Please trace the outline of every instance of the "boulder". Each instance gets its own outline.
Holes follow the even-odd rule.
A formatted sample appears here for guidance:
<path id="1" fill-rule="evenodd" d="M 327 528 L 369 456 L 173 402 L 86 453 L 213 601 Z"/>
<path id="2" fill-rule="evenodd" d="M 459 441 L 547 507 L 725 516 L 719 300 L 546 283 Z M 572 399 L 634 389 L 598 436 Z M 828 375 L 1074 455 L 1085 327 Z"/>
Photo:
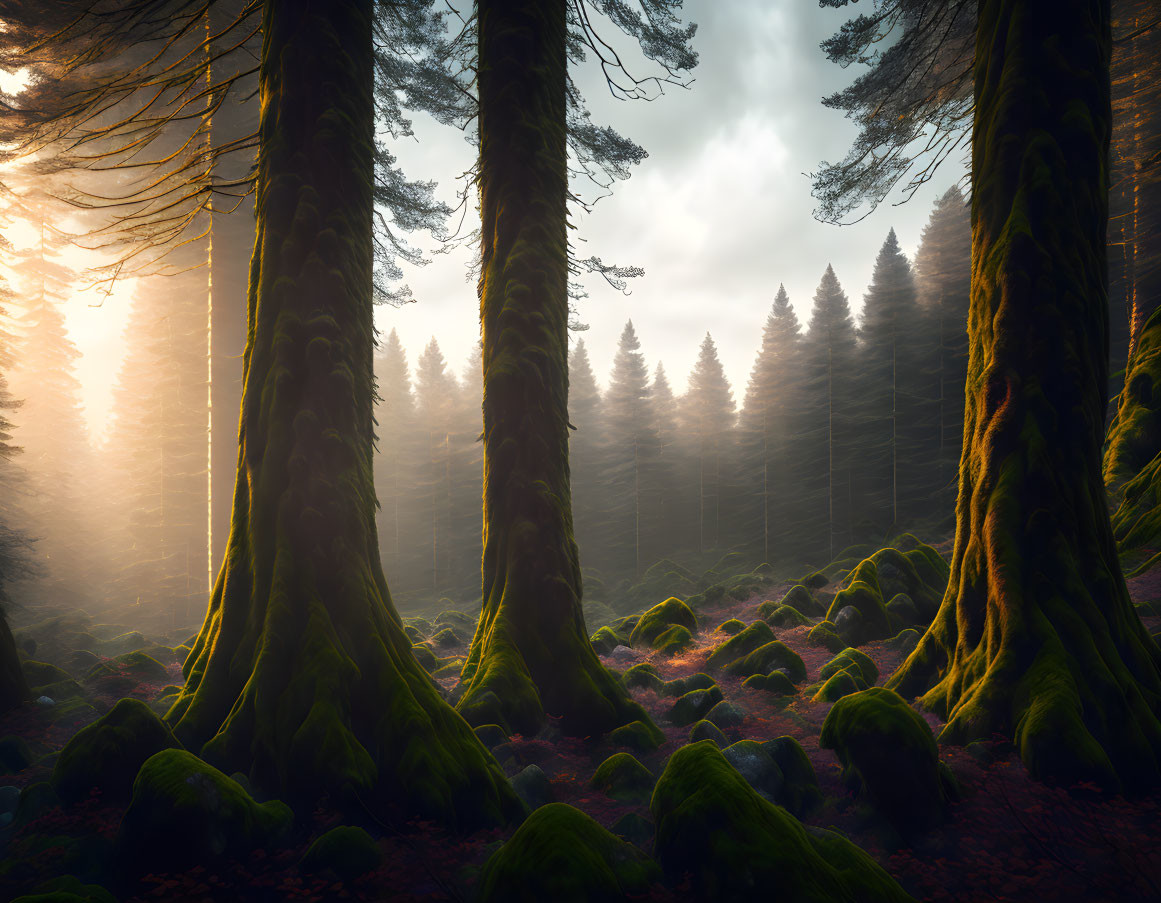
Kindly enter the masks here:
<path id="1" fill-rule="evenodd" d="M 724 668 L 736 661 L 744 658 L 758 648 L 775 640 L 772 630 L 764 621 L 756 621 L 739 633 L 715 648 L 708 659 L 707 666 L 711 668 Z"/>
<path id="2" fill-rule="evenodd" d="M 306 875 L 330 871 L 341 881 L 348 883 L 376 869 L 382 863 L 382 852 L 373 838 L 363 828 L 351 826 L 337 826 L 315 839 L 300 860 L 300 868 Z"/>
<path id="3" fill-rule="evenodd" d="M 549 780 L 541 768 L 534 764 L 530 764 L 514 776 L 511 780 L 512 789 L 532 811 L 555 800 L 555 794 Z"/>
<path id="4" fill-rule="evenodd" d="M 697 628 L 697 617 L 686 604 L 675 597 L 671 597 L 644 612 L 630 634 L 630 645 L 635 648 L 654 647 L 658 637 L 675 625 L 683 627 L 692 634 Z"/>
<path id="5" fill-rule="evenodd" d="M 720 688 L 715 687 L 690 691 L 677 699 L 667 716 L 670 722 L 678 726 L 688 725 L 703 718 L 723 698 Z"/>
<path id="6" fill-rule="evenodd" d="M 597 769 L 590 782 L 591 786 L 612 798 L 624 801 L 634 801 L 647 800 L 655 783 L 655 776 L 634 757 L 627 753 L 616 753 L 605 760 Z"/>

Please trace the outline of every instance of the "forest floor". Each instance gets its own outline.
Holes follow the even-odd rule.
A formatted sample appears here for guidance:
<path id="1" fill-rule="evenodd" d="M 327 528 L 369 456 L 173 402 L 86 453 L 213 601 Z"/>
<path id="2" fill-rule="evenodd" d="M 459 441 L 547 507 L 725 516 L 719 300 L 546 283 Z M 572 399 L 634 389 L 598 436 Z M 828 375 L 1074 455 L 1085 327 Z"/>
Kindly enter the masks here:
<path id="1" fill-rule="evenodd" d="M 836 829 L 864 848 L 919 901 L 1129 901 L 1161 899 L 1161 794 L 1130 800 L 1080 788 L 1056 789 L 1031 781 L 1011 745 L 1001 739 L 967 748 L 940 746 L 940 756 L 957 778 L 963 793 L 948 822 L 913 846 L 897 846 L 843 785 L 836 756 L 817 743 L 830 704 L 813 702 L 805 693 L 784 697 L 743 687 L 741 679 L 717 671 L 714 675 L 725 698 L 746 713 L 741 724 L 724 730 L 730 740 L 793 737 L 807 750 L 826 802 L 805 823 Z M 287 846 L 173 875 L 150 875 L 135 889 L 119 891 L 121 901 L 364 900 L 470 900 L 481 865 L 504 838 L 504 832 L 480 832 L 467 838 L 447 836 L 428 823 L 414 823 L 380 838 L 381 867 L 351 882 L 302 873 L 297 864 L 312 839 L 340 822 L 335 812 L 316 811 Z M 97 875 L 108 855 L 123 810 L 93 797 L 77 807 L 52 808 L 18 828 L 0 828 L 0 900 L 7 900 L 59 874 Z M 55 755 L 74 733 L 125 695 L 155 703 L 165 685 L 182 682 L 176 650 L 161 672 L 143 674 L 122 668 L 81 681 L 82 694 L 55 704 L 31 704 L 0 718 L 0 738 L 12 735 L 27 741 L 37 758 L 31 765 L 0 778 L 0 784 L 20 788 L 49 779 Z M 503 748 L 501 761 L 509 776 L 535 764 L 547 775 L 555 800 L 575 805 L 609 829 L 629 812 L 649 818 L 648 801 L 619 802 L 594 789 L 589 782 L 599 763 L 622 748 L 603 741 L 565 738 L 550 725 L 536 737 L 513 737 Z M 137 645 L 162 660 L 164 648 L 181 645 L 189 630 L 143 637 L 110 625 L 86 627 L 72 619 L 69 631 L 53 621 L 16 632 L 19 642 L 37 639 L 36 659 L 51 662 L 76 675 Z M 694 645 L 676 657 L 620 647 L 602 661 L 619 671 L 648 660 L 666 681 L 704 671 L 709 653 L 726 638 L 715 627 L 732 617 L 753 623 L 762 600 L 778 600 L 791 586 L 788 582 L 741 601 L 729 598 L 701 608 Z M 671 753 L 689 741 L 690 727 L 672 727 L 666 716 L 674 701 L 650 689 L 631 690 L 665 733 L 665 743 L 654 752 L 633 754 L 658 777 Z M 1160 569 L 1128 583 L 1151 634 L 1161 626 L 1151 603 L 1161 603 Z M 773 631 L 803 658 L 811 684 L 831 654 L 806 642 L 807 626 Z M 877 664 L 882 685 L 903 658 L 884 641 L 860 646 Z M 658 888 L 651 900 L 685 900 L 685 887 Z M 440 648 L 442 656 L 466 655 L 465 645 Z M 927 713 L 926 719 L 937 733 L 940 721 Z M 438 681 L 450 693 L 455 677 Z"/>

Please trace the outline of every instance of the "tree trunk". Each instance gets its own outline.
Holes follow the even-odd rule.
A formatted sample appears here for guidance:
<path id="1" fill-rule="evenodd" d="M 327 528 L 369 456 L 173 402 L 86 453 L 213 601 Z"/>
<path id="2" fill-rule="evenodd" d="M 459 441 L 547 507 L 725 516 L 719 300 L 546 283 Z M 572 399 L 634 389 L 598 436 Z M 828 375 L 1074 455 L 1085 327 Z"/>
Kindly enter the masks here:
<path id="1" fill-rule="evenodd" d="M 0 610 L 0 713 L 4 713 L 18 706 L 29 698 L 31 694 L 22 670 L 18 650 L 4 613 Z"/>
<path id="2" fill-rule="evenodd" d="M 958 744 L 997 733 L 1013 736 L 1033 777 L 1067 785 L 1086 780 L 1117 792 L 1156 784 L 1161 746 L 1159 653 L 1130 604 L 1113 543 L 1100 469 L 1100 447 L 1107 396 L 1107 283 L 1106 250 L 1109 130 L 1109 0 L 982 0 L 979 7 L 973 147 L 973 269 L 969 318 L 970 358 L 954 554 L 950 583 L 935 622 L 888 685 L 908 696 L 923 692 L 922 704 L 948 721 L 940 739 Z"/>
<path id="3" fill-rule="evenodd" d="M 326 798 L 345 811 L 420 814 L 460 828 L 500 821 L 519 807 L 500 769 L 414 660 L 389 595 L 378 557 L 372 477 L 372 0 L 276 0 L 264 4 L 256 247 L 249 290 L 249 337 L 245 353 L 238 472 L 228 549 L 201 632 L 185 665 L 187 684 L 167 717 L 184 744 L 226 772 L 243 771 L 257 787 L 306 806 Z"/>
<path id="4" fill-rule="evenodd" d="M 566 171 L 566 5 L 564 0 L 480 0 L 478 7 L 481 246 L 480 295 L 483 347 L 484 534 L 482 612 L 461 679 L 465 690 L 458 708 L 473 724 L 494 721 L 523 734 L 535 733 L 548 713 L 562 718 L 562 728 L 575 735 L 593 734 L 648 717 L 601 664 L 588 641 L 581 605 L 581 576 L 573 531 L 568 454 Z"/>

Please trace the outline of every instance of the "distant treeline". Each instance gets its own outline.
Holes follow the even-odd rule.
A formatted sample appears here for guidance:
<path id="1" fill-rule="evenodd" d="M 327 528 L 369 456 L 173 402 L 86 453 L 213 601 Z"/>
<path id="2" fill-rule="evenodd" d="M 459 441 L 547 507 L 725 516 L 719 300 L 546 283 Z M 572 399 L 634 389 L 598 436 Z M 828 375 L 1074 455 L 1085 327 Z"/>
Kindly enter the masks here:
<path id="1" fill-rule="evenodd" d="M 833 269 L 828 267 L 816 292 L 807 329 L 803 332 L 784 289 L 778 289 L 740 411 L 708 333 L 683 395 L 675 396 L 660 362 L 649 372 L 631 321 L 622 333 L 605 393 L 599 390 L 583 340 L 577 340 L 570 359 L 570 394 L 572 503 L 583 568 L 608 580 L 633 579 L 664 556 L 694 562 L 733 549 L 752 562 L 823 562 L 848 543 L 876 540 L 914 526 L 938 527 L 952 516 L 962 433 L 970 259 L 969 212 L 961 192 L 952 188 L 936 205 L 913 264 L 901 253 L 893 231 L 882 246 L 858 324 Z M 481 537 L 480 363 L 477 350 L 460 381 L 450 372 L 434 338 L 418 358 L 413 381 L 405 352 L 393 331 L 382 344 L 376 366 L 379 396 L 375 475 L 382 560 L 396 592 L 478 595 Z"/>

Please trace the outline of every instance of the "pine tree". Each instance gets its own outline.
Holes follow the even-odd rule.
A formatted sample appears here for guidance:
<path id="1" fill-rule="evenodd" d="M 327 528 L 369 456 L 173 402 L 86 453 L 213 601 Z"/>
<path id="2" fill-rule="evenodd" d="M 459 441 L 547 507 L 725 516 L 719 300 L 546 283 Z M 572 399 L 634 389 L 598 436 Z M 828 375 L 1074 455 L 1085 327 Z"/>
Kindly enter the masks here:
<path id="1" fill-rule="evenodd" d="M 401 575 L 411 572 L 413 566 L 409 555 L 411 532 L 408 528 L 412 514 L 410 508 L 415 462 L 410 453 L 410 443 L 415 433 L 415 405 L 406 353 L 394 328 L 379 348 L 374 364 L 377 394 L 375 414 L 377 443 L 374 461 L 374 481 L 379 506 L 376 517 L 380 553 L 385 572 L 396 586 L 407 586 L 409 581 Z"/>
<path id="2" fill-rule="evenodd" d="M 856 336 L 848 300 L 832 268 L 829 264 L 814 296 L 808 333 L 803 342 L 805 386 L 804 426 L 800 434 L 804 453 L 809 461 L 816 462 L 802 480 L 814 515 L 803 520 L 803 534 L 811 545 L 812 554 L 828 556 L 827 561 L 833 560 L 835 552 L 851 541 L 852 458 Z"/>
<path id="3" fill-rule="evenodd" d="M 920 318 L 913 273 L 892 228 L 878 254 L 870 286 L 864 298 L 857 359 L 859 398 L 857 418 L 858 450 L 855 468 L 854 517 L 859 535 L 887 540 L 904 522 L 920 512 L 925 480 L 922 446 L 926 377 L 916 335 Z"/>
<path id="4" fill-rule="evenodd" d="M 971 263 L 971 237 L 970 208 L 959 189 L 953 186 L 936 203 L 921 237 L 915 260 L 915 272 L 919 303 L 924 315 L 920 340 L 926 369 L 931 374 L 930 397 L 934 407 L 927 446 L 927 457 L 936 463 L 930 473 L 932 494 L 940 517 L 953 513 L 958 467 L 962 447 L 964 398 L 968 359 L 967 314 L 970 295 Z"/>
<path id="5" fill-rule="evenodd" d="M 602 522 L 603 502 L 602 457 L 606 440 L 601 396 L 583 339 L 578 340 L 569 358 L 568 418 L 574 429 L 570 430 L 569 443 L 570 483 L 573 502 L 575 533 L 582 567 L 591 568 L 601 559 Z"/>
<path id="6" fill-rule="evenodd" d="M 761 346 L 752 369 L 739 422 L 739 441 L 743 477 L 750 503 L 743 507 L 742 520 L 751 539 L 747 544 L 763 562 L 803 553 L 796 538 L 799 528 L 798 521 L 806 515 L 798 479 L 802 463 L 798 460 L 795 434 L 802 418 L 803 386 L 802 338 L 799 323 L 784 286 L 780 285 L 763 331 Z"/>
<path id="7" fill-rule="evenodd" d="M 697 547 L 699 555 L 720 547 L 721 531 L 721 504 L 726 476 L 724 467 L 732 451 L 735 419 L 735 402 L 711 336 L 708 332 L 700 347 L 699 356 L 690 374 L 687 391 L 683 397 L 681 407 L 683 432 L 692 449 L 692 462 L 696 472 L 696 488 L 698 504 L 697 531 Z"/>
<path id="8" fill-rule="evenodd" d="M 679 404 L 672 391 L 662 363 L 657 363 L 649 391 L 650 429 L 652 445 L 647 483 L 648 491 L 646 508 L 648 513 L 644 535 L 645 551 L 644 560 L 647 566 L 660 559 L 675 555 L 685 542 L 682 527 L 683 507 L 680 497 L 682 488 L 681 475 L 686 466 L 680 437 Z"/>
<path id="9" fill-rule="evenodd" d="M 426 537 L 426 564 L 420 569 L 425 575 L 424 586 L 434 592 L 439 590 L 447 576 L 451 557 L 452 481 L 453 463 L 452 442 L 459 388 L 455 377 L 449 368 L 434 336 L 417 360 L 415 388 L 416 406 L 415 429 L 420 444 L 416 460 L 417 520 L 417 533 Z"/>
<path id="10" fill-rule="evenodd" d="M 455 598 L 475 601 L 478 595 L 482 541 L 483 448 L 480 439 L 482 428 L 482 347 L 477 341 L 468 357 L 458 389 L 451 433 L 451 486 L 449 587 Z"/>

